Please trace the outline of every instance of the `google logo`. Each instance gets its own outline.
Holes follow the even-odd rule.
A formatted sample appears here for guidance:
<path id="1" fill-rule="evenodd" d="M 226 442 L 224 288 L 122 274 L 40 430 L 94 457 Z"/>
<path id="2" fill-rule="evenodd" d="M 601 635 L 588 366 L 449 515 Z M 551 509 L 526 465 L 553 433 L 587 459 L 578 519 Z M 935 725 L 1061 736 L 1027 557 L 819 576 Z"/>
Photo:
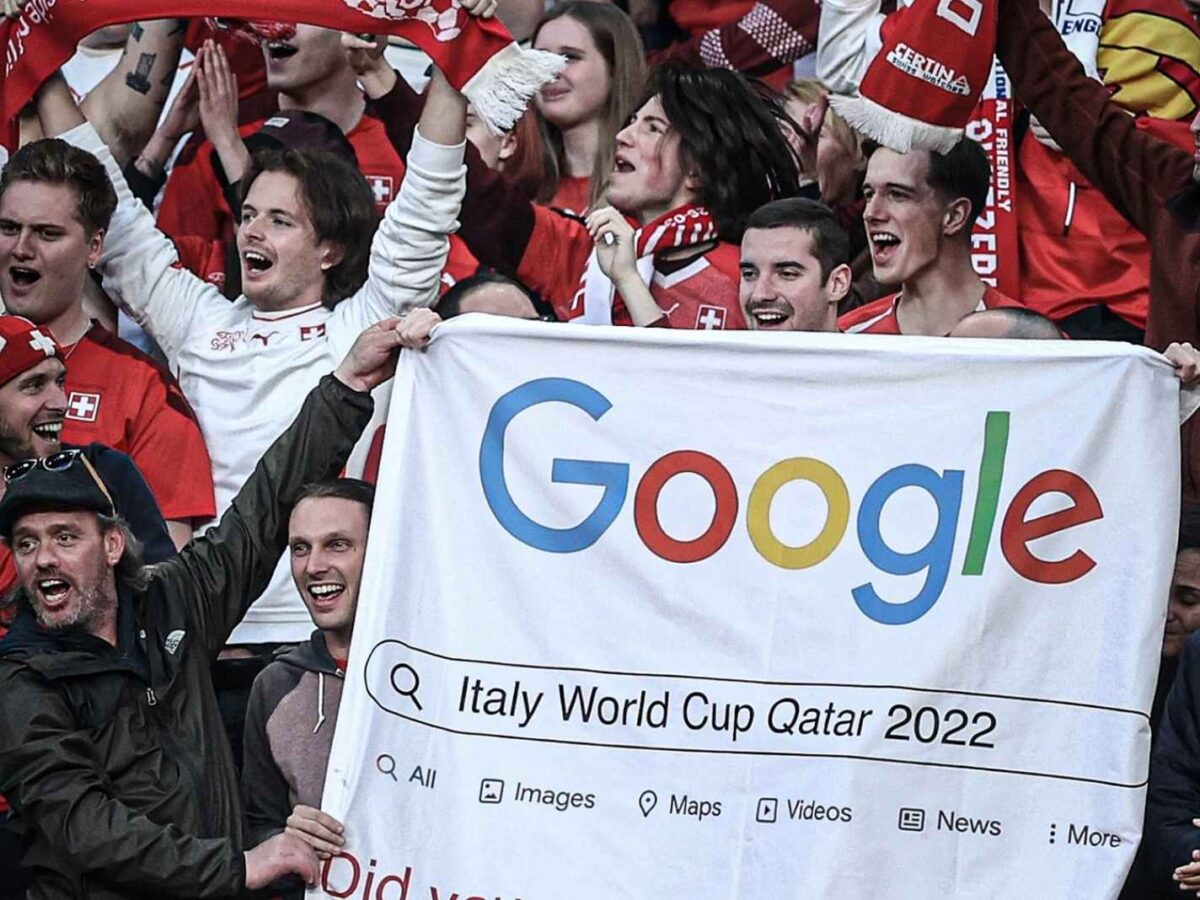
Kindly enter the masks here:
<path id="1" fill-rule="evenodd" d="M 963 496 L 964 470 L 939 471 L 914 463 L 897 466 L 881 474 L 864 492 L 856 519 L 856 535 L 865 557 L 880 571 L 895 575 L 927 574 L 918 594 L 902 604 L 883 600 L 870 582 L 851 589 L 852 597 L 862 613 L 880 624 L 907 625 L 927 613 L 940 597 L 950 572 Z M 556 529 L 533 520 L 514 503 L 503 472 L 506 429 L 522 411 L 546 402 L 567 403 L 599 421 L 613 405 L 603 394 L 587 384 L 562 377 L 528 381 L 500 397 L 491 409 L 480 446 L 479 473 L 487 503 L 499 524 L 517 540 L 548 553 L 575 553 L 594 545 L 624 508 L 630 484 L 630 465 L 621 462 L 554 458 L 550 479 L 556 483 L 593 485 L 604 489 L 596 506 L 577 526 Z M 669 562 L 687 564 L 710 558 L 730 540 L 740 509 L 739 490 L 727 468 L 715 457 L 697 450 L 675 450 L 656 459 L 643 474 L 634 492 L 633 515 L 638 536 L 651 552 Z M 850 525 L 851 500 L 847 486 L 835 467 L 812 457 L 793 457 L 774 463 L 757 478 L 747 497 L 745 523 L 752 545 L 766 562 L 784 569 L 803 570 L 820 564 L 838 548 Z M 1082 578 L 1096 563 L 1082 548 L 1057 561 L 1038 557 L 1027 545 L 1034 540 L 1103 518 L 1102 507 L 1092 487 L 1080 475 L 1057 468 L 1038 473 L 1015 493 L 1002 517 L 999 543 L 1006 563 L 1022 578 L 1042 584 L 1063 584 Z M 993 410 L 986 415 L 983 447 L 962 576 L 982 575 L 999 509 L 1010 422 L 1009 412 Z M 679 540 L 666 533 L 657 517 L 659 493 L 672 478 L 687 472 L 705 479 L 715 497 L 715 511 L 705 532 L 692 540 Z M 785 544 L 770 529 L 770 510 L 781 487 L 795 481 L 809 481 L 824 494 L 828 514 L 818 535 L 802 547 Z M 895 493 L 911 486 L 927 492 L 937 506 L 937 521 L 925 546 L 908 553 L 889 547 L 879 529 L 884 506 Z M 1046 494 L 1063 494 L 1071 505 L 1051 513 L 1030 518 L 1029 511 L 1036 500 Z"/>

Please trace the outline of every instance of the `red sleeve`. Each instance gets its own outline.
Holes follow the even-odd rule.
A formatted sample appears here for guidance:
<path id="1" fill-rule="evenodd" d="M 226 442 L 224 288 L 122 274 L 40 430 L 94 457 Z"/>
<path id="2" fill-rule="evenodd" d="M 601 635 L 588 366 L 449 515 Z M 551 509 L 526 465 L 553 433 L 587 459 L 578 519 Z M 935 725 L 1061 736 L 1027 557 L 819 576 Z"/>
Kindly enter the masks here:
<path id="1" fill-rule="evenodd" d="M 1195 145 L 1195 139 L 1191 131 L 1190 122 L 1146 117 L 1139 117 L 1136 124 L 1141 130 L 1159 140 L 1168 142 L 1189 153 L 1194 151 Z"/>
<path id="2" fill-rule="evenodd" d="M 158 228 L 173 239 L 190 236 L 210 241 L 218 240 L 222 236 L 223 226 L 231 221 L 231 213 L 224 199 L 223 192 L 210 163 L 211 145 L 205 140 L 181 153 L 167 180 L 157 218 Z"/>
<path id="3" fill-rule="evenodd" d="M 674 45 L 649 57 L 651 63 L 669 59 L 681 59 L 711 67 L 736 70 L 751 76 L 764 76 L 816 50 L 820 6 L 816 0 L 760 0 L 740 17 L 698 34 L 686 42 Z"/>
<path id="4" fill-rule="evenodd" d="M 1088 77 L 1047 18 L 1041 13 L 1037 0 L 1008 0 L 1000 5 L 997 55 L 1013 81 L 1017 94 L 1078 168 L 1138 230 L 1152 237 L 1155 216 L 1170 198 L 1191 184 L 1193 156 L 1138 129 L 1135 119 L 1112 101 L 1105 86 Z"/>
<path id="5" fill-rule="evenodd" d="M 178 384 L 170 374 L 160 369 L 147 369 L 144 400 L 140 413 L 133 421 L 127 452 L 144 476 L 160 507 L 164 520 L 211 519 L 216 513 L 211 463 L 198 423 Z"/>
<path id="6" fill-rule="evenodd" d="M 223 289 L 226 280 L 225 243 L 221 241 L 210 240 L 193 235 L 184 235 L 173 240 L 179 259 L 179 266 L 188 270 L 209 282 Z"/>
<path id="7" fill-rule="evenodd" d="M 212 160 L 214 152 L 211 143 L 198 134 L 192 137 L 179 155 L 167 180 L 157 218 L 158 228 L 173 239 L 189 235 L 208 240 L 220 240 L 232 233 L 233 213 L 225 199 L 223 187 L 214 170 Z M 261 117 L 239 126 L 239 132 L 243 138 L 256 132 L 262 123 Z"/>
<path id="8" fill-rule="evenodd" d="M 576 302 L 577 295 L 582 299 L 582 282 L 592 247 L 592 242 L 584 225 L 576 219 L 569 218 L 544 207 L 529 205 L 533 211 L 534 226 L 516 271 L 517 277 L 551 304 L 560 320 L 566 321 L 577 317 L 583 313 L 582 302 Z"/>
<path id="9" fill-rule="evenodd" d="M 729 22 L 734 21 L 747 12 L 753 0 L 669 0 L 668 11 L 673 21 L 683 30 L 693 35 L 698 35 L 710 28 L 719 27 Z"/>
<path id="10" fill-rule="evenodd" d="M 176 380 L 164 367 L 131 345 L 96 326 L 71 352 L 67 379 L 68 407 L 62 433 L 63 442 L 82 445 L 95 441 L 127 454 L 141 471 L 166 520 L 206 519 L 216 515 L 211 464 L 199 425 Z"/>

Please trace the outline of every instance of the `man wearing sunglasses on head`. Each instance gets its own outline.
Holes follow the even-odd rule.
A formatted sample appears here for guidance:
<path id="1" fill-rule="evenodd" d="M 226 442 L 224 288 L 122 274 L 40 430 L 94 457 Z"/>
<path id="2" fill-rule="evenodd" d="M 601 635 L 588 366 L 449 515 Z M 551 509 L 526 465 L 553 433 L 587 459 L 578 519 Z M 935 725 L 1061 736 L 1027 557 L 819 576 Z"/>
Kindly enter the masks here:
<path id="1" fill-rule="evenodd" d="M 146 561 L 154 564 L 176 554 L 166 524 L 147 484 L 128 455 L 96 443 L 79 448 L 63 448 L 59 438 L 68 402 L 64 388 L 66 372 L 61 349 L 47 331 L 18 316 L 0 316 L 0 472 L 0 496 L 11 482 L 16 481 L 40 465 L 53 470 L 84 462 L 100 475 L 117 511 L 129 522 L 133 533 L 141 543 Z M 8 804 L 0 796 L 0 883 L 3 896 L 25 889 L 25 875 L 19 864 L 20 842 L 8 826 Z M 18 580 L 12 554 L 0 544 L 0 598 L 6 597 Z M 0 599 L 0 638 L 5 634 L 16 608 Z"/>
<path id="2" fill-rule="evenodd" d="M 13 806 L 13 826 L 23 840 L 33 898 L 227 897 L 263 887 L 290 872 L 313 884 L 318 876 L 318 859 L 310 845 L 285 832 L 244 853 L 239 789 L 210 676 L 210 666 L 247 607 L 266 585 L 288 541 L 289 515 L 304 485 L 336 477 L 372 414 L 371 390 L 391 375 L 399 346 L 423 347 L 435 317 L 422 310 L 403 320 L 389 319 L 364 331 L 337 369 L 310 392 L 295 422 L 271 445 L 217 526 L 191 542 L 174 558 L 147 570 L 95 472 L 81 462 L 33 465 L 9 485 L 0 503 L 0 534 L 12 549 L 19 578 L 18 611 L 8 635 L 0 643 L 0 788 Z"/>

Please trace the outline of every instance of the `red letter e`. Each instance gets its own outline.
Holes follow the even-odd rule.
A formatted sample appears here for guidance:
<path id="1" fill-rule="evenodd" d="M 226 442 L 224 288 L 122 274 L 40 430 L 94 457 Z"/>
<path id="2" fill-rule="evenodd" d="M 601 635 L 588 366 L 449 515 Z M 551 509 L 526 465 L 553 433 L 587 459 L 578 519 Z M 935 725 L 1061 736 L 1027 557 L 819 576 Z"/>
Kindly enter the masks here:
<path id="1" fill-rule="evenodd" d="M 1061 584 L 1073 581 L 1088 573 L 1095 565 L 1095 561 L 1079 548 L 1065 559 L 1057 561 L 1042 560 L 1032 554 L 1027 546 L 1028 542 L 1066 529 L 1103 518 L 1103 513 L 1099 501 L 1089 484 L 1076 474 L 1065 470 L 1048 470 L 1034 477 L 1015 496 L 1005 516 L 1002 529 L 1001 544 L 1004 556 L 1014 570 L 1026 579 L 1046 584 Z M 1070 498 L 1073 505 L 1065 509 L 1029 520 L 1025 519 L 1029 508 L 1038 497 L 1048 493 L 1062 493 Z"/>

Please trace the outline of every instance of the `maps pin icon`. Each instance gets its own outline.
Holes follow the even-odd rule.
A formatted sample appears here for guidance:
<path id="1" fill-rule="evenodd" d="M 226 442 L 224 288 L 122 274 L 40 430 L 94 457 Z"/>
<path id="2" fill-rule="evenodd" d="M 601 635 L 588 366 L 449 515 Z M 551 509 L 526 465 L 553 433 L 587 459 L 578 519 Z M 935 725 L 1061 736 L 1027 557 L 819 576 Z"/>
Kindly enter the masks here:
<path id="1" fill-rule="evenodd" d="M 656 793 L 652 790 L 644 790 L 639 798 L 639 805 L 643 813 L 644 817 L 648 817 L 656 805 L 658 799 Z"/>

